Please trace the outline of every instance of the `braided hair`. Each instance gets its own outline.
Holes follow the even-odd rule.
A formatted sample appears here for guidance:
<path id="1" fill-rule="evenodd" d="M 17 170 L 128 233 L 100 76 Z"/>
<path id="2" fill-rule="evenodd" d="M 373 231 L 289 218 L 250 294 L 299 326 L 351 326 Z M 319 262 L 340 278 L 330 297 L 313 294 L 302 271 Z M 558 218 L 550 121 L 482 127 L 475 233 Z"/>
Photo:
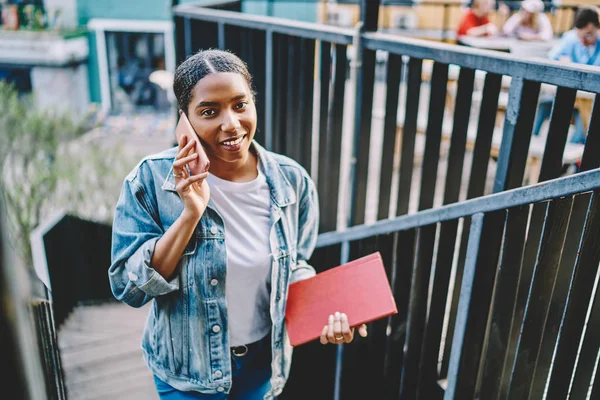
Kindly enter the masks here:
<path id="1" fill-rule="evenodd" d="M 238 57 L 231 52 L 220 50 L 211 49 L 207 50 L 202 50 L 189 57 L 178 66 L 175 73 L 173 87 L 180 109 L 188 115 L 188 108 L 191 98 L 191 93 L 196 84 L 207 75 L 217 73 L 238 73 L 245 79 L 253 96 L 252 79 L 245 63 Z"/>

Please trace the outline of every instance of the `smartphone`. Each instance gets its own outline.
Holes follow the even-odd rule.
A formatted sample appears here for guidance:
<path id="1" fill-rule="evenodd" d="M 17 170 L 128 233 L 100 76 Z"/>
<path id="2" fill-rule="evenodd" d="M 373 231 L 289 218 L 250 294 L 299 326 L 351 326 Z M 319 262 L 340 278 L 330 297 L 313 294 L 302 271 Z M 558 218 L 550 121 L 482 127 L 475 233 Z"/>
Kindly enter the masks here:
<path id="1" fill-rule="evenodd" d="M 191 141 L 195 143 L 195 151 L 199 156 L 196 161 L 190 162 L 188 165 L 191 175 L 195 175 L 206 172 L 208 171 L 210 164 L 209 160 L 204 150 L 199 138 L 188 119 L 185 113 L 180 112 L 180 118 L 175 131 L 175 135 L 178 143 L 182 143 L 181 142 L 185 136 L 185 145 Z"/>

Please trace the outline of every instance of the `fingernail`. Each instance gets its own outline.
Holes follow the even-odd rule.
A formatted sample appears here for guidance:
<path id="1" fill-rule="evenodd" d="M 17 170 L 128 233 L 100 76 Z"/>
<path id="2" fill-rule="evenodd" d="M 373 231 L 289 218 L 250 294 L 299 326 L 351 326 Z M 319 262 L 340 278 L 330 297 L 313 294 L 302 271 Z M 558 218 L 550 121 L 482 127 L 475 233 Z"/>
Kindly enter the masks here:
<path id="1" fill-rule="evenodd" d="M 340 318 L 340 313 L 338 312 L 335 313 L 335 318 L 338 319 Z"/>
<path id="2" fill-rule="evenodd" d="M 330 315 L 328 319 L 329 323 L 333 323 L 334 319 L 334 316 L 332 315 Z"/>
<path id="3" fill-rule="evenodd" d="M 341 314 L 342 318 L 347 319 L 347 315 L 344 313 Z"/>

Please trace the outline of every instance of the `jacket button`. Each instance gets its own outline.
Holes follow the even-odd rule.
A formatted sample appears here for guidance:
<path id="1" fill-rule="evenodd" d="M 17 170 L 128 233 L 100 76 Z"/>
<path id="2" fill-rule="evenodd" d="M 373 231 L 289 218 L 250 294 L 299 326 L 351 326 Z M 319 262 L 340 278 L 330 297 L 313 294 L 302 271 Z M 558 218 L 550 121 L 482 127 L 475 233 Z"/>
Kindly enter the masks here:
<path id="1" fill-rule="evenodd" d="M 221 386 L 217 388 L 217 391 L 220 392 L 224 392 L 225 389 L 223 389 L 225 388 Z"/>
<path id="2" fill-rule="evenodd" d="M 220 326 L 216 325 L 214 325 L 212 329 L 214 333 L 216 333 L 220 332 L 221 329 Z"/>
<path id="3" fill-rule="evenodd" d="M 210 285 L 213 286 L 214 286 L 218 285 L 218 281 L 217 279 L 213 279 L 210 281 Z"/>
<path id="4" fill-rule="evenodd" d="M 218 370 L 214 372 L 214 377 L 217 378 L 221 378 L 222 376 L 222 372 Z"/>
<path id="5" fill-rule="evenodd" d="M 212 226 L 210 229 L 211 234 L 217 234 L 218 232 L 218 228 L 216 226 Z"/>

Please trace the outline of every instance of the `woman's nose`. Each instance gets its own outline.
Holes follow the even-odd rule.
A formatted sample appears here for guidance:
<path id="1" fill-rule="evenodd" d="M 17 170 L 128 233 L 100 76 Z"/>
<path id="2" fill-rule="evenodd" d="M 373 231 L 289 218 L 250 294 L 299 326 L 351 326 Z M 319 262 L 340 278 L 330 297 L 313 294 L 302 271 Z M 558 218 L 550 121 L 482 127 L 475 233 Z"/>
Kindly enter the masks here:
<path id="1" fill-rule="evenodd" d="M 233 131 L 237 130 L 241 125 L 236 113 L 235 113 L 231 111 L 224 113 L 224 117 L 222 123 L 221 128 L 224 132 Z"/>

